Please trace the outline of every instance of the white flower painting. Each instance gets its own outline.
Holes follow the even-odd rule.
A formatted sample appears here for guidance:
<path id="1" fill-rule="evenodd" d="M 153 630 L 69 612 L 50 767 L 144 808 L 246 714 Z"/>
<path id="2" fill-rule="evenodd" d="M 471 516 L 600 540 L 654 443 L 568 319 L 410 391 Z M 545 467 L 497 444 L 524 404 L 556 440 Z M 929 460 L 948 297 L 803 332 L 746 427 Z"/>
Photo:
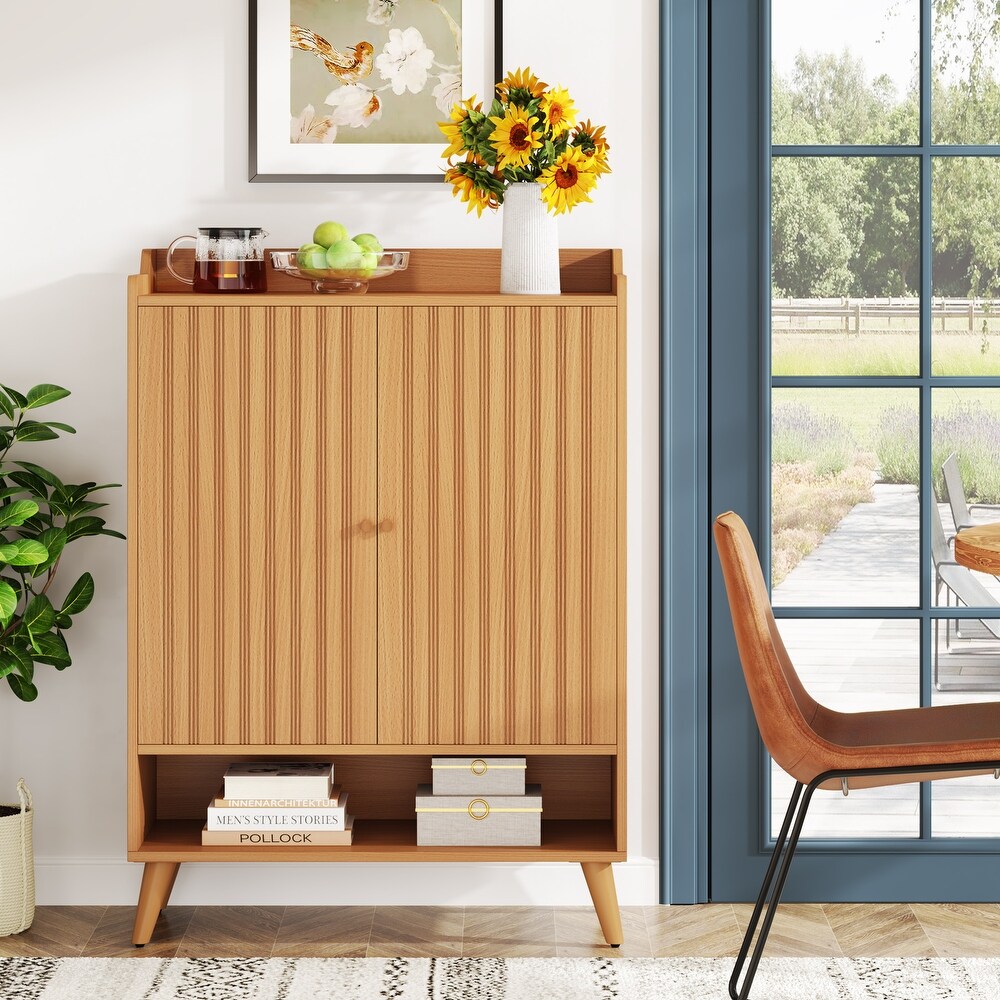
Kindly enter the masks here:
<path id="1" fill-rule="evenodd" d="M 446 117 L 462 92 L 462 0 L 291 0 L 290 114 L 292 143 L 415 143 L 440 144 L 441 135 L 436 123 Z"/>
<path id="2" fill-rule="evenodd" d="M 292 115 L 290 141 L 294 143 L 312 143 L 335 142 L 337 133 L 337 127 L 331 116 L 316 116 L 313 105 L 307 105 L 298 116 Z"/>

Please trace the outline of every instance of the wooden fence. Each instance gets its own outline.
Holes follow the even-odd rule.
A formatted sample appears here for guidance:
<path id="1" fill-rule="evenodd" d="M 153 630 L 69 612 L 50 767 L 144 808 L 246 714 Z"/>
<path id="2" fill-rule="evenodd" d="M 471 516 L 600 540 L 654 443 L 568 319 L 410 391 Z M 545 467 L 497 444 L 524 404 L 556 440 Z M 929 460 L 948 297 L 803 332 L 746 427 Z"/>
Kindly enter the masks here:
<path id="1" fill-rule="evenodd" d="M 846 332 L 861 333 L 863 328 L 868 332 L 893 332 L 892 320 L 909 321 L 910 326 L 919 319 L 919 300 L 915 298 L 890 298 L 857 298 L 773 299 L 771 308 L 772 324 L 775 329 L 793 330 L 815 328 L 815 324 L 837 321 L 837 328 Z M 940 330 L 958 333 L 972 333 L 982 329 L 982 322 L 1000 321 L 1000 302 L 992 300 L 945 298 L 933 298 L 931 309 L 932 322 L 940 319 Z M 964 323 L 946 326 L 949 319 L 962 319 Z"/>

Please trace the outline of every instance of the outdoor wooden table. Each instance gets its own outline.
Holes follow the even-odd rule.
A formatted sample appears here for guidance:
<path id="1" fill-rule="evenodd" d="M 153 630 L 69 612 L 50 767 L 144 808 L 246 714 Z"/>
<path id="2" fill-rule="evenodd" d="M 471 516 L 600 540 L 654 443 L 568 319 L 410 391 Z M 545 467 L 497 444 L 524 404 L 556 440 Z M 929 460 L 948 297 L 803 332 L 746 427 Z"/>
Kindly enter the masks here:
<path id="1" fill-rule="evenodd" d="M 954 547 L 955 559 L 958 563 L 971 569 L 996 576 L 1000 574 L 1000 522 L 970 527 L 962 530 L 955 536 Z"/>

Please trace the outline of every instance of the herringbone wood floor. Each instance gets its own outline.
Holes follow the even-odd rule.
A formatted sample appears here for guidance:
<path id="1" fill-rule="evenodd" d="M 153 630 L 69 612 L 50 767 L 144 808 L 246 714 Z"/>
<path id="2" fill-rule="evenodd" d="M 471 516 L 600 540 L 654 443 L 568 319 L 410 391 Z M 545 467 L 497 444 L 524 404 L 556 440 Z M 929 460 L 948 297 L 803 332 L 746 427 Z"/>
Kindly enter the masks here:
<path id="1" fill-rule="evenodd" d="M 591 908 L 495 907 L 170 907 L 162 914 L 152 941 L 142 950 L 130 946 L 133 907 L 38 907 L 33 928 L 22 934 L 0 939 L 0 957 L 21 955 L 52 956 L 218 957 L 239 956 L 325 957 L 446 956 L 727 956 L 735 954 L 751 907 L 743 905 L 709 904 L 694 906 L 623 907 L 626 942 L 618 951 L 605 946 Z M 1000 904 L 790 904 L 780 909 L 766 952 L 774 956 L 994 956 L 1000 953 Z"/>

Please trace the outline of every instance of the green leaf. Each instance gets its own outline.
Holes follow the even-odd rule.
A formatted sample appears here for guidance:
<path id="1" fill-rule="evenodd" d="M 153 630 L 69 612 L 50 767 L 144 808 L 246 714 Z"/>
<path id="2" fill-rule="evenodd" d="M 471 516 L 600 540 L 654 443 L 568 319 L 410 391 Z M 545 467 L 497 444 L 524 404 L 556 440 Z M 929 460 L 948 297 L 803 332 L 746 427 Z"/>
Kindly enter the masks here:
<path id="1" fill-rule="evenodd" d="M 64 615 L 60 613 L 56 614 L 55 627 L 61 630 L 69 629 L 72 625 L 72 620 L 68 615 Z"/>
<path id="2" fill-rule="evenodd" d="M 15 646 L 6 651 L 12 665 L 13 670 L 19 674 L 25 680 L 29 682 L 33 681 L 34 671 L 34 661 L 28 650 Z"/>
<path id="3" fill-rule="evenodd" d="M 63 669 L 72 663 L 66 642 L 62 635 L 57 632 L 47 632 L 37 637 L 34 642 L 35 653 L 33 657 L 36 661 L 54 666 L 58 669 Z"/>
<path id="4" fill-rule="evenodd" d="M 39 509 L 36 502 L 28 500 L 20 500 L 0 507 L 0 528 L 20 525 L 37 513 Z"/>
<path id="5" fill-rule="evenodd" d="M 103 528 L 100 533 L 101 534 L 121 539 L 122 540 L 127 540 L 127 536 L 115 530 L 111 529 Z"/>
<path id="6" fill-rule="evenodd" d="M 23 409 L 27 407 L 27 398 L 19 392 L 5 385 L 0 385 L 0 388 L 2 388 L 19 409 Z"/>
<path id="7" fill-rule="evenodd" d="M 12 566 L 36 566 L 46 561 L 49 557 L 49 553 L 45 545 L 33 539 L 18 539 L 12 542 L 0 544 L 0 560 Z"/>
<path id="8" fill-rule="evenodd" d="M 36 422 L 31 422 L 25 424 L 18 428 L 15 435 L 16 439 L 21 442 L 28 442 L 50 440 L 58 439 L 58 434 L 43 424 Z"/>
<path id="9" fill-rule="evenodd" d="M 51 384 L 40 384 L 31 388 L 27 394 L 27 405 L 24 409 L 32 409 L 47 405 L 70 395 L 70 391 L 57 385 Z"/>
<path id="10" fill-rule="evenodd" d="M 81 613 L 90 604 L 95 590 L 93 578 L 89 572 L 85 572 L 71 588 L 60 610 L 60 615 L 75 615 Z"/>
<path id="11" fill-rule="evenodd" d="M 14 420 L 14 410 L 10 400 L 4 391 L 0 391 L 0 412 L 3 412 L 9 419 Z"/>
<path id="12" fill-rule="evenodd" d="M 72 519 L 66 523 L 67 541 L 71 541 L 77 538 L 92 535 L 100 534 L 105 525 L 105 521 L 99 517 L 89 516 L 85 516 Z"/>
<path id="13" fill-rule="evenodd" d="M 49 569 L 59 557 L 67 541 L 66 533 L 62 528 L 52 527 L 41 532 L 36 536 L 36 540 L 46 547 L 48 553 L 47 557 L 42 563 L 38 564 L 32 575 L 37 575 Z"/>
<path id="14" fill-rule="evenodd" d="M 29 702 L 33 701 L 37 698 L 38 694 L 37 688 L 32 683 L 24 681 L 20 676 L 14 673 L 10 673 L 6 677 L 8 684 L 19 699 L 25 702 Z"/>
<path id="15" fill-rule="evenodd" d="M 8 478 L 25 489 L 30 490 L 35 496 L 43 499 L 47 499 L 49 494 L 47 485 L 41 478 L 34 474 L 23 470 L 8 473 Z"/>
<path id="16" fill-rule="evenodd" d="M 47 596 L 43 595 L 37 595 L 29 602 L 22 618 L 22 624 L 27 631 L 33 645 L 38 637 L 50 631 L 53 626 L 55 617 L 54 610 Z"/>
<path id="17" fill-rule="evenodd" d="M 0 678 L 6 677 L 8 675 L 15 669 L 15 663 L 11 660 L 6 660 L 0 659 Z"/>
<path id="18" fill-rule="evenodd" d="M 24 493 L 26 488 L 19 485 L 8 487 L 0 490 L 0 500 L 5 500 L 17 495 Z"/>
<path id="19" fill-rule="evenodd" d="M 61 422 L 51 421 L 45 421 L 47 426 L 61 430 L 66 433 L 72 434 L 76 434 L 76 429 L 70 425 Z"/>
<path id="20" fill-rule="evenodd" d="M 45 468 L 29 462 L 19 461 L 16 464 L 25 470 L 37 476 L 50 486 L 61 489 L 65 486 L 55 475 Z"/>
<path id="21" fill-rule="evenodd" d="M 18 601 L 17 594 L 12 586 L 7 582 L 0 580 L 0 624 L 6 626 L 16 611 Z"/>

